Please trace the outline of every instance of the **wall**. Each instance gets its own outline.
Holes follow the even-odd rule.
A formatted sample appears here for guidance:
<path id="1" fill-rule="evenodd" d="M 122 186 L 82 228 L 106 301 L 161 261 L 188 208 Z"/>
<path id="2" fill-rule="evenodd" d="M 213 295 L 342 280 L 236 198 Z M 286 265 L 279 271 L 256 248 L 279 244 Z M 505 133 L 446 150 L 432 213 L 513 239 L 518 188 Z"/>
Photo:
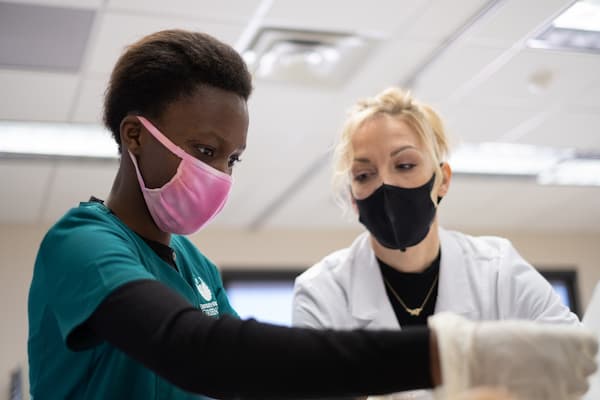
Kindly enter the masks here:
<path id="1" fill-rule="evenodd" d="M 249 267 L 298 268 L 310 265 L 332 250 L 348 245 L 359 231 L 292 231 L 278 230 L 258 232 L 246 232 L 219 230 L 209 228 L 192 238 L 202 251 L 218 265 L 224 267 Z M 10 371 L 17 366 L 24 367 L 24 378 L 27 378 L 27 355 L 26 351 L 27 331 L 27 294 L 36 252 L 47 227 L 35 226 L 0 225 L 0 400 L 8 397 Z M 534 264 L 550 268 L 559 268 L 572 266 L 577 268 L 582 307 L 587 306 L 595 283 L 600 279 L 600 234 L 563 234 L 559 235 L 505 232 L 497 233 L 510 238 L 523 256 Z"/>

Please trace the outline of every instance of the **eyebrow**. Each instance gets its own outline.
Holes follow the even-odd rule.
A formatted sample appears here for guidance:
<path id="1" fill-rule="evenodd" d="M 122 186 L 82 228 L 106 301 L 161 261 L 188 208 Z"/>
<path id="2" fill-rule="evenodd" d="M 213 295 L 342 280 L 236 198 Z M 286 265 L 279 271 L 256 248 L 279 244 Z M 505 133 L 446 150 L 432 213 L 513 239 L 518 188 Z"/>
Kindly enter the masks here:
<path id="1" fill-rule="evenodd" d="M 406 146 L 402 146 L 394 150 L 390 153 L 390 156 L 394 156 L 399 153 L 403 151 L 411 149 L 416 150 L 416 147 L 411 145 L 404 145 Z"/>
<path id="2" fill-rule="evenodd" d="M 390 154 L 390 157 L 392 157 L 403 151 L 412 149 L 416 151 L 416 147 L 411 145 L 405 145 L 407 146 L 402 146 L 398 148 L 393 150 Z M 358 158 L 354 158 L 354 160 L 352 161 L 363 163 L 368 163 L 372 162 L 367 158 L 362 157 Z"/>
<path id="3" fill-rule="evenodd" d="M 227 140 L 223 139 L 223 137 L 216 132 L 212 130 L 208 130 L 208 131 L 201 132 L 201 134 L 205 134 L 210 136 L 218 141 L 220 145 L 227 144 L 228 142 Z M 247 144 L 244 144 L 243 146 L 236 148 L 236 151 L 242 152 L 246 150 Z"/>

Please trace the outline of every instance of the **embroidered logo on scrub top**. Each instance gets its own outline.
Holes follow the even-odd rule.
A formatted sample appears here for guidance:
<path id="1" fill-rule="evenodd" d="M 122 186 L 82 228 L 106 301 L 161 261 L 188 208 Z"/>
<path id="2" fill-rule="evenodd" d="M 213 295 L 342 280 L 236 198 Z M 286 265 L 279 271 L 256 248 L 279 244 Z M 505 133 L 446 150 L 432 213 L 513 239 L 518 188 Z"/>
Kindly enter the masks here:
<path id="1" fill-rule="evenodd" d="M 207 303 L 200 304 L 201 310 L 206 314 L 210 316 L 218 316 L 219 313 L 217 301 L 210 301 L 214 298 L 211 290 L 209 286 L 199 277 L 195 277 L 194 282 L 199 293 L 202 298 Z"/>
<path id="2" fill-rule="evenodd" d="M 205 301 L 210 301 L 212 298 L 212 293 L 210 289 L 202 279 L 198 277 L 194 277 L 194 281 L 198 291 Z"/>

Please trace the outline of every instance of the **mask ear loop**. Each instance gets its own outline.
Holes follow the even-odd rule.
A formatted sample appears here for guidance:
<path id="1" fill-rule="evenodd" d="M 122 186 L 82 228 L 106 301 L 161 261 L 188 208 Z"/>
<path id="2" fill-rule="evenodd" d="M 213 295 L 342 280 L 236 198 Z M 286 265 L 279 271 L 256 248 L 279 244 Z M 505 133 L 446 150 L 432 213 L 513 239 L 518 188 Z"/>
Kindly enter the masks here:
<path id="1" fill-rule="evenodd" d="M 437 196 L 437 201 L 436 207 L 437 209 L 437 205 L 438 207 L 440 203 L 443 198 L 443 196 Z M 443 166 L 445 162 L 444 163 L 443 161 L 439 163 L 439 166 L 442 167 L 443 167 Z"/>
<path id="2" fill-rule="evenodd" d="M 195 158 L 176 145 L 153 125 L 149 120 L 142 116 L 136 114 L 136 117 L 153 137 L 157 140 L 166 148 L 182 160 L 186 160 L 193 163 L 197 166 L 203 169 L 219 179 L 231 182 L 233 177 Z"/>

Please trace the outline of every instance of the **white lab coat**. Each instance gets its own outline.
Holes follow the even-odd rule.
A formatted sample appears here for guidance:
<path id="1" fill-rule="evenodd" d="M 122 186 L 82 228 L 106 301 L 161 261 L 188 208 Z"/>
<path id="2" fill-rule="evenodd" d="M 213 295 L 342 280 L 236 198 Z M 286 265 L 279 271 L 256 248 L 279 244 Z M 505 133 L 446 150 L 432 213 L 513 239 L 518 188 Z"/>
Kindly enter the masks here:
<path id="1" fill-rule="evenodd" d="M 524 319 L 563 324 L 580 324 L 579 318 L 566 307 L 548 282 L 526 261 L 520 256 L 508 240 L 496 237 L 475 237 L 440 228 L 441 257 L 439 275 L 439 281 L 435 312 L 450 311 L 474 320 Z M 370 243 L 369 234 L 365 232 L 356 238 L 350 247 L 330 254 L 296 278 L 293 299 L 292 323 L 296 326 L 323 328 L 327 327 L 345 329 L 363 328 L 370 329 L 396 329 L 400 328 L 392 307 L 387 296 L 380 270 Z M 393 398 L 405 398 L 424 399 L 431 398 L 431 393 L 406 392 L 406 397 L 398 396 Z"/>
<path id="2" fill-rule="evenodd" d="M 526 261 L 520 256 L 508 240 L 496 237 L 475 237 L 440 228 L 441 255 L 438 290 L 435 312 L 450 311 L 474 320 L 525 319 L 551 323 L 580 324 L 578 317 L 566 307 L 548 282 Z M 292 320 L 293 325 L 320 328 L 400 328 L 387 296 L 380 270 L 370 243 L 369 235 L 366 231 L 358 237 L 350 247 L 332 253 L 297 277 L 294 290 Z"/>

